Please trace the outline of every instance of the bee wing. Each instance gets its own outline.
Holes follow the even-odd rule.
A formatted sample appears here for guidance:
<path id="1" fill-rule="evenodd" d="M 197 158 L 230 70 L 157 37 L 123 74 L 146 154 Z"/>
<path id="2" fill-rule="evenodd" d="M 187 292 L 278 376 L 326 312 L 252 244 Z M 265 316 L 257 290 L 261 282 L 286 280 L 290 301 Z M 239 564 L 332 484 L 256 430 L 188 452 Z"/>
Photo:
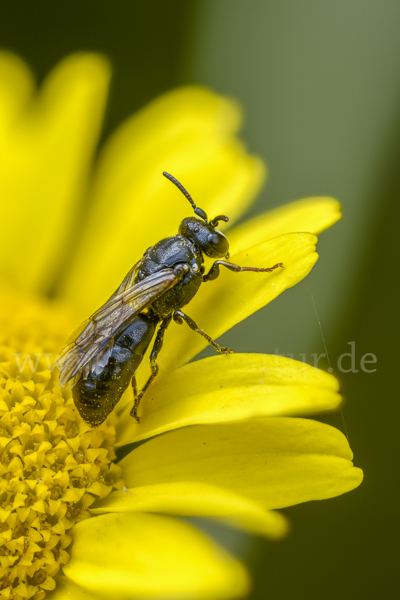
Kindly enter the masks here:
<path id="1" fill-rule="evenodd" d="M 171 268 L 165 268 L 132 285 L 135 266 L 127 275 L 123 282 L 107 302 L 76 330 L 58 356 L 55 365 L 60 369 L 60 386 L 64 386 L 67 382 L 78 374 L 95 356 L 103 352 L 127 321 L 133 318 L 152 303 L 163 293 L 175 285 L 181 278 L 183 273 L 179 270 L 175 271 Z"/>
<path id="2" fill-rule="evenodd" d="M 120 285 L 114 293 L 109 299 L 106 304 L 110 302 L 114 298 L 129 288 L 132 287 L 134 279 L 136 275 L 144 260 L 145 256 L 143 256 L 131 269 L 127 274 L 123 280 Z"/>
<path id="3" fill-rule="evenodd" d="M 117 289 L 100 309 L 94 313 L 85 321 L 81 323 L 77 329 L 73 331 L 73 332 L 58 355 L 54 365 L 60 369 L 60 380 L 63 380 L 62 374 L 64 369 L 64 365 L 68 359 L 68 354 L 74 347 L 77 340 L 87 329 L 91 321 L 95 317 L 98 312 L 111 303 L 114 298 L 126 290 L 132 287 L 135 276 L 143 261 L 143 258 L 135 264 L 127 274 Z M 72 358 L 71 354 L 70 358 Z"/>

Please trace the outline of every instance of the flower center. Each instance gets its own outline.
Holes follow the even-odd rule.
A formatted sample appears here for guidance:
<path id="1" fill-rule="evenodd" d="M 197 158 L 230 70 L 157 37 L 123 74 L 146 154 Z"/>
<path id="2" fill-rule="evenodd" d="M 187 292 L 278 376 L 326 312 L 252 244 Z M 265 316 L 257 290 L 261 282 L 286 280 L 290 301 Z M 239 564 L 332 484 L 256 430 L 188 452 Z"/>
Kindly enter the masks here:
<path id="1" fill-rule="evenodd" d="M 6 597 L 18 600 L 28 598 L 39 600 L 56 585 L 54 576 L 69 559 L 68 548 L 72 540 L 69 531 L 75 523 L 89 517 L 89 506 L 98 498 L 103 498 L 113 489 L 122 487 L 119 468 L 113 463 L 116 417 L 112 416 L 102 427 L 92 430 L 81 418 L 76 410 L 69 390 L 60 390 L 58 383 L 58 372 L 52 372 L 51 365 L 71 325 L 69 320 L 50 304 L 17 301 L 7 305 L 7 299 L 0 318 L 1 336 L 0 345 L 0 591 L 6 592 Z"/>

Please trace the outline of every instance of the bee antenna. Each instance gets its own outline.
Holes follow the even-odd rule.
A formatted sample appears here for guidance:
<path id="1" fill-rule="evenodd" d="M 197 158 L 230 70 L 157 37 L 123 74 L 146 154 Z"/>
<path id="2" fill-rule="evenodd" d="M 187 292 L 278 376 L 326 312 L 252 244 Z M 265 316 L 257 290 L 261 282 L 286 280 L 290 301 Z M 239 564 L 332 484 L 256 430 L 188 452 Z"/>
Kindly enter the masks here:
<path id="1" fill-rule="evenodd" d="M 218 216 L 211 220 L 209 223 L 212 227 L 217 227 L 220 220 L 221 221 L 228 222 L 229 220 L 229 218 L 227 216 L 223 215 L 218 215 Z"/>
<path id="2" fill-rule="evenodd" d="M 177 179 L 167 172 L 163 172 L 163 175 L 173 183 L 184 195 L 188 199 L 192 206 L 194 210 L 195 214 L 207 222 L 207 216 L 205 212 L 200 208 L 196 206 L 191 196 L 184 187 Z"/>

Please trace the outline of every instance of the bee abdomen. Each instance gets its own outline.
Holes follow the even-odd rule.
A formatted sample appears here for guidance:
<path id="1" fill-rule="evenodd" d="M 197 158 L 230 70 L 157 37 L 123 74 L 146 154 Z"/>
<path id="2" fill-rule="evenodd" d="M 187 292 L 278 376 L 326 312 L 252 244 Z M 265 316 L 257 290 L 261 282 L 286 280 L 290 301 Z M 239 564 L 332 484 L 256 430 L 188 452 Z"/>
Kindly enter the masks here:
<path id="1" fill-rule="evenodd" d="M 75 404 L 82 418 L 94 427 L 99 426 L 112 411 L 129 385 L 133 375 L 139 366 L 154 334 L 157 321 L 152 317 L 142 314 L 137 316 L 134 320 L 119 336 L 116 340 L 110 358 L 104 367 L 93 369 L 89 375 L 82 374 L 80 378 L 72 389 L 72 393 Z"/>

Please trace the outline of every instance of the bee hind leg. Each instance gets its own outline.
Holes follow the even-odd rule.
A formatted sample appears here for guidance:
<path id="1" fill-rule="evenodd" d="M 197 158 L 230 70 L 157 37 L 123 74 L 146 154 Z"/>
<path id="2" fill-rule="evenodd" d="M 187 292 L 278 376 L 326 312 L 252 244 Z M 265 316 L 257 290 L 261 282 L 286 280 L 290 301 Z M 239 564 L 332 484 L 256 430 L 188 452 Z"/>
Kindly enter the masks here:
<path id="1" fill-rule="evenodd" d="M 134 396 L 134 404 L 129 414 L 135 419 L 138 424 L 140 423 L 140 418 L 137 413 L 140 402 L 144 394 L 159 372 L 159 367 L 156 360 L 163 345 L 164 334 L 170 322 L 172 317 L 168 317 L 167 319 L 163 320 L 158 330 L 154 344 L 150 356 L 150 364 L 151 372 L 150 376 L 140 392 L 137 391 L 136 379 L 134 375 L 131 382 Z"/>
<path id="2" fill-rule="evenodd" d="M 138 391 L 136 379 L 135 375 L 133 375 L 131 381 L 132 391 L 133 389 L 134 404 L 130 412 L 130 415 L 138 422 L 136 423 L 140 423 L 140 419 L 137 415 L 137 410 L 140 400 L 140 398 L 138 398 Z"/>

